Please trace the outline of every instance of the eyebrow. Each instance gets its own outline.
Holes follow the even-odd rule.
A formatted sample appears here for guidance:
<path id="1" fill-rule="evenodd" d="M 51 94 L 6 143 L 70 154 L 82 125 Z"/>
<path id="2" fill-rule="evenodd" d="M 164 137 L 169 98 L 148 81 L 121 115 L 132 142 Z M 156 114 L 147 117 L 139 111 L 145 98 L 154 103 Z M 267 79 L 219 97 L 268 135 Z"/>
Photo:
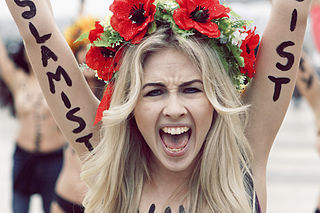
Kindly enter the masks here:
<path id="1" fill-rule="evenodd" d="M 185 87 L 197 82 L 203 84 L 203 82 L 201 80 L 197 79 L 189 81 L 183 83 L 180 85 L 178 86 L 181 87 Z M 162 83 L 147 83 L 141 88 L 143 89 L 149 86 L 156 87 L 167 87 Z"/>
<path id="2" fill-rule="evenodd" d="M 197 79 L 193 80 L 190 81 L 186 82 L 185 82 L 178 86 L 180 87 L 184 87 L 192 85 L 192 84 L 197 82 L 203 84 L 203 82 L 201 80 Z"/>

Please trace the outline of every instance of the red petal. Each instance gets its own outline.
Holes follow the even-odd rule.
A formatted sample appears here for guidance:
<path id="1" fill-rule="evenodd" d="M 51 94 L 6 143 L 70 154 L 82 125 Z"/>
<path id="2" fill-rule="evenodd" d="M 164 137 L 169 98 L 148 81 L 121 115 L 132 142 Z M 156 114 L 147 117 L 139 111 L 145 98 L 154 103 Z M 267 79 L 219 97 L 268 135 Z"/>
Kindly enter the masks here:
<path id="1" fill-rule="evenodd" d="M 176 9 L 173 14 L 173 17 L 175 22 L 179 27 L 180 28 L 186 30 L 191 30 L 194 26 L 193 20 L 189 18 L 189 14 L 187 10 L 185 9 Z"/>
<path id="2" fill-rule="evenodd" d="M 177 0 L 175 1 L 179 4 L 180 8 L 188 8 L 188 3 L 187 5 L 188 2 L 184 0 Z"/>
<path id="3" fill-rule="evenodd" d="M 241 73 L 247 74 L 248 77 L 251 78 L 253 77 L 256 71 L 255 70 L 255 65 L 256 59 L 254 51 L 257 46 L 259 42 L 259 35 L 255 34 L 255 30 L 250 30 L 245 33 L 248 33 L 247 37 L 246 37 L 241 46 L 242 53 L 241 54 L 241 55 L 244 59 L 245 63 L 245 67 L 244 67 L 240 69 Z M 247 48 L 249 49 L 249 53 L 247 52 Z"/>
<path id="4" fill-rule="evenodd" d="M 113 72 L 113 58 L 106 58 L 101 54 L 100 49 L 102 47 L 91 47 L 87 54 L 86 55 L 86 62 L 89 67 L 97 71 L 98 76 L 103 79 L 103 80 L 108 81 L 111 79 Z"/>
<path id="5" fill-rule="evenodd" d="M 201 33 L 208 36 L 208 37 L 212 38 L 216 38 L 220 37 L 221 33 L 218 28 L 217 24 L 216 24 L 212 22 L 203 23 L 195 22 L 195 29 L 199 31 Z"/>
<path id="6" fill-rule="evenodd" d="M 103 118 L 103 113 L 104 111 L 109 109 L 110 105 L 110 103 L 113 91 L 113 84 L 111 83 L 110 82 L 107 86 L 107 87 L 102 98 L 97 110 L 95 119 L 94 124 L 95 126 L 100 120 L 101 122 L 102 116 Z"/>
<path id="7" fill-rule="evenodd" d="M 144 36 L 146 33 L 148 29 L 149 28 L 145 28 L 144 30 L 135 35 L 135 38 L 134 36 L 131 42 L 133 43 L 131 44 L 138 44 Z"/>
<path id="8" fill-rule="evenodd" d="M 224 17 L 229 17 L 228 14 L 231 11 L 230 8 L 228 8 L 224 6 L 219 4 L 220 5 L 215 5 L 213 8 L 209 9 L 210 14 L 210 18 L 209 18 L 210 20 L 215 19 L 221 18 Z"/>
<path id="9" fill-rule="evenodd" d="M 153 4 L 154 2 L 154 0 L 145 0 L 144 3 L 145 1 L 144 6 L 145 11 L 150 11 L 148 10 L 152 9 L 152 7 L 157 7 Z"/>
<path id="10" fill-rule="evenodd" d="M 95 29 L 94 29 L 89 32 L 89 36 L 88 38 L 92 44 L 98 37 L 99 39 L 101 35 L 104 31 L 104 28 L 102 27 L 98 21 L 95 24 Z"/>
<path id="11" fill-rule="evenodd" d="M 113 15 L 111 19 L 111 25 L 120 35 L 122 37 L 127 41 L 131 40 L 140 41 L 147 31 L 148 24 L 154 20 L 154 16 L 156 11 L 156 7 L 151 3 L 155 0 L 148 0 L 146 4 L 145 1 L 141 0 L 140 1 L 136 1 L 130 0 L 132 1 L 127 4 L 132 6 L 130 8 L 134 5 L 140 2 L 144 4 L 144 8 L 147 12 L 146 16 L 147 18 L 144 23 L 138 25 L 138 24 L 131 23 L 133 22 L 128 18 L 130 12 L 128 13 L 127 14 L 126 18 L 122 19 L 123 18 L 118 18 L 116 14 Z M 138 35 L 138 38 L 134 38 L 134 37 Z M 140 34 L 144 32 L 143 36 Z"/>
<path id="12" fill-rule="evenodd" d="M 134 25 L 129 19 L 127 20 L 121 21 L 117 21 L 117 24 L 114 23 L 116 22 L 111 22 L 112 27 L 119 33 L 121 37 L 122 37 L 127 41 L 128 41 L 137 33 Z"/>
<path id="13" fill-rule="evenodd" d="M 117 17 L 119 19 L 128 19 L 131 9 L 133 5 L 134 4 L 130 4 L 128 1 L 124 0 L 114 0 L 114 2 L 110 5 L 109 10 L 113 12 L 113 15 Z"/>
<path id="14" fill-rule="evenodd" d="M 249 48 L 251 49 L 255 49 L 259 43 L 260 38 L 258 34 L 257 34 L 253 36 L 248 43 Z"/>
<path id="15" fill-rule="evenodd" d="M 211 0 L 194 0 L 192 1 L 194 5 L 198 6 L 202 6 L 206 8 L 206 9 L 210 9 L 209 8 L 214 6 L 216 3 L 215 1 Z M 194 7 L 193 11 L 195 9 Z"/>

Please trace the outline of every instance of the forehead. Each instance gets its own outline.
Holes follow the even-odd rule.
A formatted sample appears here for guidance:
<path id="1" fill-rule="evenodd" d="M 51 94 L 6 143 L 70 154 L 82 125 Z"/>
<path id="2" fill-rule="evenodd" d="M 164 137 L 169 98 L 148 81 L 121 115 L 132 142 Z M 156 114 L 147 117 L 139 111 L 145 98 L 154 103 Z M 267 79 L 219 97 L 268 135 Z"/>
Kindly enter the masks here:
<path id="1" fill-rule="evenodd" d="M 151 81 L 165 81 L 172 80 L 183 81 L 187 81 L 195 79 L 201 79 L 201 75 L 192 62 L 186 55 L 179 51 L 174 49 L 164 49 L 153 54 L 147 59 L 144 68 L 144 82 Z"/>

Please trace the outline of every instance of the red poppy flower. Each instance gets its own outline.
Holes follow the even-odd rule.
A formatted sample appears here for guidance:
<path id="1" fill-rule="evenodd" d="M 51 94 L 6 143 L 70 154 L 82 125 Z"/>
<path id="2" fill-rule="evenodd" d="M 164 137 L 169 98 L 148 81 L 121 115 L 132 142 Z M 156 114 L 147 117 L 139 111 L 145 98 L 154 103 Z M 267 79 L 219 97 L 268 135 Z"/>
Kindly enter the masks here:
<path id="1" fill-rule="evenodd" d="M 224 17 L 228 17 L 228 13 L 230 12 L 230 8 L 228 8 L 220 4 L 218 0 L 176 0 L 180 7 L 174 11 L 173 17 L 176 23 L 181 29 L 188 30 L 195 29 L 200 32 L 200 33 L 212 38 L 216 38 L 220 37 L 220 32 L 217 24 L 213 23 L 212 20 Z"/>
<path id="2" fill-rule="evenodd" d="M 94 125 L 98 123 L 102 119 L 103 115 L 103 111 L 108 110 L 110 106 L 110 103 L 113 91 L 113 84 L 111 81 L 107 86 L 107 87 L 102 98 L 97 110 L 96 115 L 95 122 L 94 120 Z"/>
<path id="3" fill-rule="evenodd" d="M 241 56 L 244 58 L 245 66 L 240 68 L 241 73 L 246 74 L 247 74 L 248 77 L 251 78 L 254 76 L 255 72 L 256 56 L 255 58 L 255 48 L 258 46 L 260 37 L 259 36 L 258 34 L 255 34 L 255 28 L 254 30 L 250 30 L 246 32 L 248 34 L 246 38 L 242 42 L 241 49 L 242 51 Z"/>
<path id="4" fill-rule="evenodd" d="M 98 77 L 106 81 L 109 81 L 112 77 L 113 73 L 118 69 L 119 63 L 122 53 L 122 49 L 118 50 L 120 47 L 115 48 L 107 47 L 100 47 L 92 46 L 89 50 L 86 55 L 86 64 L 91 68 L 97 71 Z"/>
<path id="5" fill-rule="evenodd" d="M 95 24 L 95 29 L 91 30 L 89 33 L 89 37 L 88 37 L 90 42 L 92 43 L 98 38 L 100 39 L 101 34 L 104 32 L 104 28 L 102 27 L 98 21 Z"/>
<path id="6" fill-rule="evenodd" d="M 133 44 L 139 43 L 146 33 L 148 29 L 148 25 L 154 20 L 154 16 L 156 11 L 156 7 L 157 6 L 153 5 L 154 0 L 115 0 L 110 7 L 110 11 L 112 11 L 113 15 L 111 18 L 111 25 L 120 35 L 122 37 L 127 41 L 131 40 Z"/>

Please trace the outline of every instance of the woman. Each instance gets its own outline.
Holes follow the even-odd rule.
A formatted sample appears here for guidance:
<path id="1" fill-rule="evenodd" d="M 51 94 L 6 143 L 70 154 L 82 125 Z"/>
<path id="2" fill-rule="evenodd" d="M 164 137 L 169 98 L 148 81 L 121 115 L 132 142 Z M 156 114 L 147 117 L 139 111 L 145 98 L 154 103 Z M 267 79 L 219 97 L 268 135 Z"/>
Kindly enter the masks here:
<path id="1" fill-rule="evenodd" d="M 318 153 L 320 153 L 320 133 L 319 129 L 320 123 L 319 117 L 320 118 L 319 106 L 320 102 L 320 97 L 319 93 L 320 89 L 320 81 L 318 75 L 316 71 L 313 67 L 311 63 L 310 58 L 304 53 L 301 58 L 300 62 L 299 71 L 297 77 L 296 85 L 299 90 L 310 106 L 314 114 L 315 118 L 316 129 L 318 129 L 317 133 L 316 148 Z M 315 213 L 319 213 L 320 211 L 320 196 L 318 196 Z"/>
<path id="2" fill-rule="evenodd" d="M 13 212 L 28 212 L 31 196 L 36 193 L 40 194 L 44 211 L 49 212 L 51 202 L 53 198 L 55 183 L 62 166 L 63 160 L 63 147 L 65 144 L 65 139 L 56 124 L 50 112 L 34 73 L 29 63 L 22 42 L 17 54 L 13 58 L 15 63 L 9 59 L 6 49 L 0 40 L 0 71 L 1 77 L 12 95 L 14 104 L 15 114 L 20 124 L 20 128 L 16 137 L 15 148 L 13 159 L 13 197 L 12 204 Z M 2 87 L 2 92 L 6 91 Z"/>
<path id="3" fill-rule="evenodd" d="M 56 119 L 64 133 L 84 162 L 83 177 L 89 188 L 84 203 L 87 212 L 266 212 L 266 166 L 270 149 L 286 112 L 292 94 L 299 58 L 310 5 L 310 1 L 273 1 L 272 15 L 262 40 L 256 66 L 254 60 L 254 49 L 259 41 L 252 28 L 244 28 L 245 22 L 234 22 L 229 9 L 215 1 L 161 1 L 155 6 L 152 1 L 114 1 L 110 8 L 113 13 L 110 23 L 106 20 L 96 24 L 96 29 L 88 34 L 92 45 L 86 56 L 88 66 L 97 70 L 98 76 L 109 82 L 105 94 L 98 109 L 98 103 L 84 82 L 72 53 L 61 37 L 54 22 L 49 3 L 41 1 L 30 1 L 29 10 L 19 3 L 6 1 L 26 44 L 33 66 L 39 68 L 38 78 Z M 241 71 L 250 78 L 256 70 L 256 75 L 242 97 L 235 89 L 241 89 L 248 79 L 241 78 Z M 229 78 L 228 71 L 236 73 Z"/>
<path id="4" fill-rule="evenodd" d="M 318 153 L 320 153 L 320 113 L 319 109 L 320 101 L 320 97 L 319 93 L 320 89 L 320 80 L 315 68 L 313 67 L 310 59 L 306 53 L 304 53 L 301 58 L 300 62 L 299 71 L 297 77 L 296 85 L 299 91 L 302 95 L 307 101 L 311 108 L 315 116 L 315 122 L 317 131 L 316 144 L 316 148 Z M 311 15 L 312 32 L 315 46 L 318 53 L 320 49 L 320 42 L 319 38 L 320 32 L 320 0 L 313 0 L 312 3 L 310 15 Z M 318 195 L 315 213 L 320 213 L 320 195 Z"/>

